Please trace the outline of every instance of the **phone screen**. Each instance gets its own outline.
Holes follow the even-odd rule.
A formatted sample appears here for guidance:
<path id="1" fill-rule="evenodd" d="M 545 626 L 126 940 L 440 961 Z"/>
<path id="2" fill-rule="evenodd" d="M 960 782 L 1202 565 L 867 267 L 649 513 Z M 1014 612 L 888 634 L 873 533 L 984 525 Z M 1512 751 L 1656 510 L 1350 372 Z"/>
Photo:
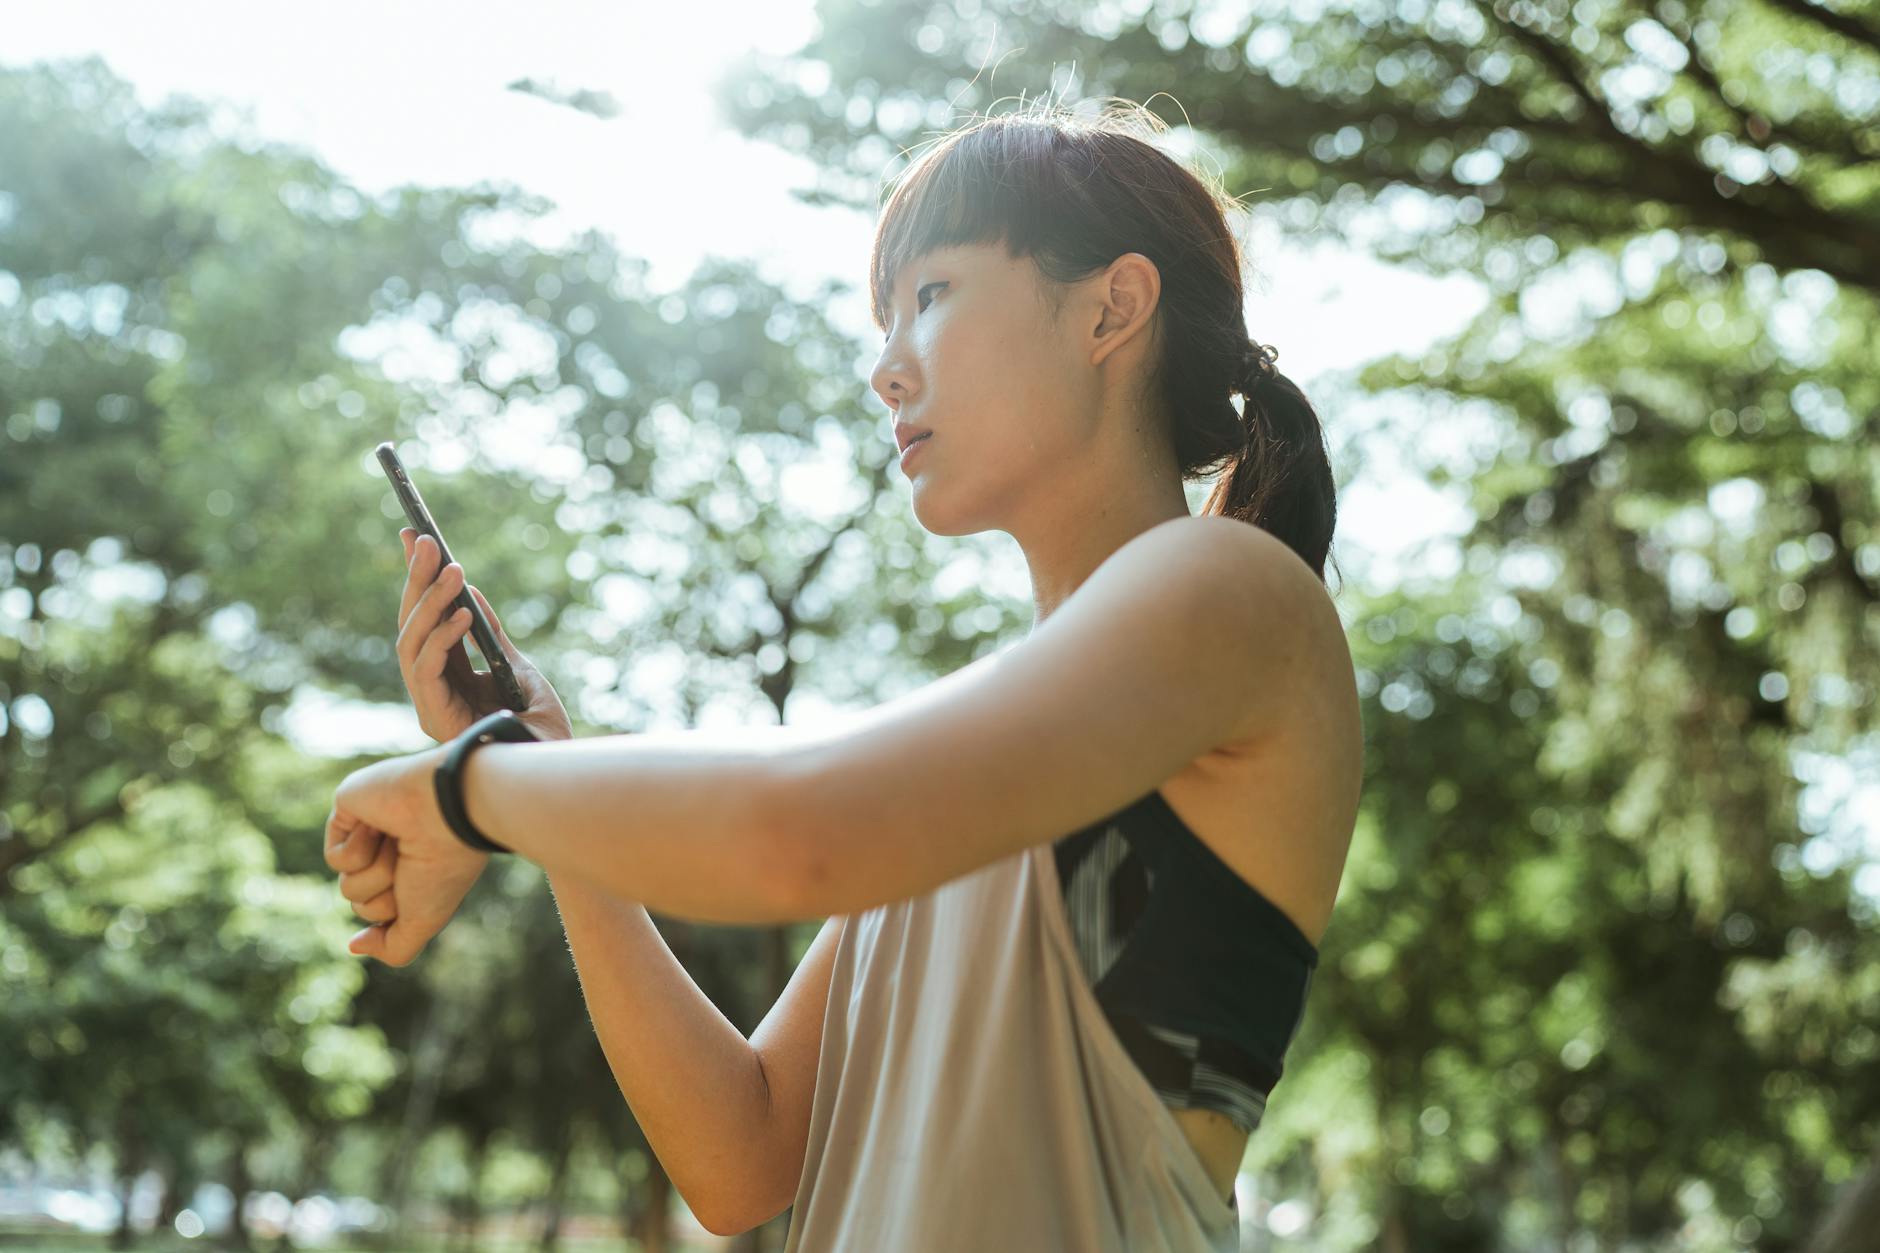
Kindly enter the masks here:
<path id="1" fill-rule="evenodd" d="M 519 714 L 527 708 L 527 700 L 487 617 L 469 591 L 467 579 L 453 604 L 469 609 L 472 616 L 471 632 L 511 711 Z M 375 453 L 413 527 L 421 534 L 429 534 L 437 544 L 441 554 L 440 571 L 453 560 L 448 546 L 389 440 L 377 446 Z"/>

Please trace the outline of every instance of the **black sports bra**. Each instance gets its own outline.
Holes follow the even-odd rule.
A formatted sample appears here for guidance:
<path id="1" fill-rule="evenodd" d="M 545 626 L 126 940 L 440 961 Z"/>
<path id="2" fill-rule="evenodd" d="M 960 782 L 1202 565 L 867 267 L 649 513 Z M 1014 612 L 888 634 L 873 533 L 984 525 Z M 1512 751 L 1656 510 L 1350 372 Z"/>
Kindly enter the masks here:
<path id="1" fill-rule="evenodd" d="M 1301 1018 L 1319 952 L 1290 918 L 1217 856 L 1179 817 L 1156 790 L 1107 818 L 1054 842 L 1054 854 L 1071 931 L 1084 972 L 1115 1033 L 1158 1095 L 1174 1108 L 1215 1108 L 1248 1133 L 1257 1126 Z"/>

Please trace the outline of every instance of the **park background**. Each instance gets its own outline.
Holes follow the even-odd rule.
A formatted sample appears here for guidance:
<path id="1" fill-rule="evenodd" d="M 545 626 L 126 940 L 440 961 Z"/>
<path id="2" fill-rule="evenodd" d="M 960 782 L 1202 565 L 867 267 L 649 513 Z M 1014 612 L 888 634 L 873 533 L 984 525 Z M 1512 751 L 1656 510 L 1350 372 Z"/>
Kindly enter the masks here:
<path id="1" fill-rule="evenodd" d="M 1367 729 L 1365 805 L 1305 1024 L 1238 1181 L 1249 1250 L 1790 1250 L 1880 1184 L 1880 811 L 1879 672 L 1880 13 L 1810 0 L 1081 4 L 821 2 L 674 12 L 590 6 L 335 5 L 295 16 L 229 4 L 15 10 L 0 41 L 0 1234 L 26 1246 L 779 1247 L 787 1216 L 732 1242 L 701 1233 L 641 1139 L 591 1031 L 546 879 L 528 863 L 495 866 L 417 964 L 390 970 L 345 953 L 355 921 L 321 860 L 321 828 L 336 780 L 365 761 L 423 746 L 392 657 L 402 518 L 369 452 L 395 439 L 466 567 L 589 734 L 692 725 L 810 724 L 885 700 L 1021 636 L 1032 615 L 1018 553 L 1007 537 L 932 538 L 913 521 L 883 405 L 867 389 L 866 249 L 881 191 L 914 146 L 977 113 L 1122 96 L 1166 120 L 1165 142 L 1245 205 L 1249 326 L 1322 413 L 1342 494 L 1332 587 L 1356 660 Z M 729 928 L 660 917 L 664 937 L 732 1022 L 754 1030 L 817 927 Z"/>

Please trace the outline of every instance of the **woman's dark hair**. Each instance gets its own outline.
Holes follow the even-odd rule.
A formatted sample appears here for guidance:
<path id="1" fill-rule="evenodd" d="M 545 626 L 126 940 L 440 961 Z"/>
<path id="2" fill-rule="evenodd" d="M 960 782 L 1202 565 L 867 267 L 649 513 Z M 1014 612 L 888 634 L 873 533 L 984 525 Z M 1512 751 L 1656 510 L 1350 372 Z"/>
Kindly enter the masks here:
<path id="1" fill-rule="evenodd" d="M 1240 250 L 1225 221 L 1224 205 L 1232 203 L 1184 165 L 1135 133 L 1137 119 L 1152 131 L 1162 124 L 1148 110 L 1125 102 L 1086 119 L 1051 103 L 976 120 L 942 136 L 903 172 L 881 211 L 870 262 L 873 317 L 885 332 L 896 275 L 903 264 L 939 246 L 1003 243 L 1009 256 L 1032 258 L 1054 316 L 1063 307 L 1058 287 L 1091 276 L 1128 251 L 1143 254 L 1159 268 L 1161 287 L 1149 387 L 1167 418 L 1184 482 L 1225 470 L 1203 510 L 1260 525 L 1292 548 L 1323 580 L 1335 522 L 1335 486 L 1320 419 L 1299 388 L 1270 364 L 1275 351 L 1250 339 L 1245 326 Z"/>

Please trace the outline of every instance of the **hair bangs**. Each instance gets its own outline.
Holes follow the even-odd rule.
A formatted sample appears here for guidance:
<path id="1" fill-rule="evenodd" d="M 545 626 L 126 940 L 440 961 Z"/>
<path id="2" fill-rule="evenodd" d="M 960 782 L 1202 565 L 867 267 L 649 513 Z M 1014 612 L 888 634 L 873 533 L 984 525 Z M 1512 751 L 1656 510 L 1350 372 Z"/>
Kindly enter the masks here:
<path id="1" fill-rule="evenodd" d="M 1045 209 L 1065 172 L 1064 154 L 1052 151 L 1061 137 L 1049 124 L 1004 116 L 947 137 L 906 171 L 883 209 L 870 261 L 871 312 L 877 327 L 885 332 L 891 319 L 893 288 L 903 265 L 939 248 L 1003 242 L 1010 257 L 1034 256 L 1044 241 Z"/>

